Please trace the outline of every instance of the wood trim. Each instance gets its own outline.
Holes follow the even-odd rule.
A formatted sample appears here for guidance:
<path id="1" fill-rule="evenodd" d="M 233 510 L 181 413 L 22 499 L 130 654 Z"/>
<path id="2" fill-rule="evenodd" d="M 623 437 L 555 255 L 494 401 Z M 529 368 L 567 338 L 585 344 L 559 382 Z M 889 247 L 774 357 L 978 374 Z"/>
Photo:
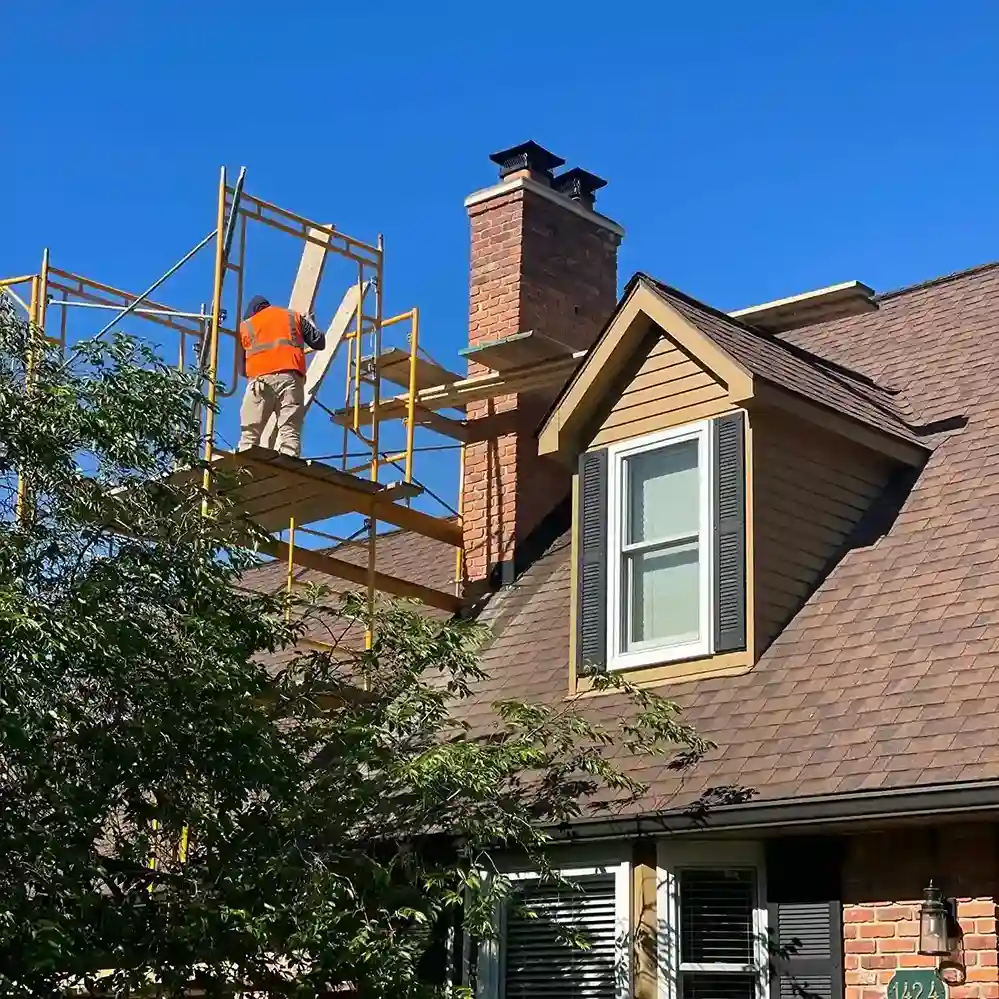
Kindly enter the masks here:
<path id="1" fill-rule="evenodd" d="M 657 897 L 658 869 L 656 845 L 652 840 L 640 840 L 634 844 L 632 862 L 632 903 L 631 922 L 633 945 L 632 996 L 636 999 L 657 999 L 658 992 L 657 973 Z"/>
<path id="2" fill-rule="evenodd" d="M 368 567 L 335 558 L 322 552 L 297 546 L 292 550 L 285 541 L 260 542 L 260 550 L 279 559 L 287 561 L 290 554 L 292 562 L 296 565 L 362 585 L 368 585 Z M 457 613 L 461 606 L 461 600 L 454 595 L 377 571 L 374 575 L 376 589 L 395 596 L 415 599 L 430 606 L 452 613 Z"/>
<path id="3" fill-rule="evenodd" d="M 803 420 L 903 464 L 920 468 L 925 462 L 930 452 L 928 448 L 866 425 L 857 420 L 773 385 L 761 384 L 752 401 L 753 407 L 775 409 Z"/>
<path id="4" fill-rule="evenodd" d="M 724 385 L 731 403 L 737 405 L 753 397 L 754 383 L 752 375 L 664 300 L 647 283 L 639 282 L 619 308 L 614 318 L 588 354 L 544 423 L 539 434 L 539 454 L 567 453 L 580 443 L 574 439 L 595 407 L 599 404 L 617 372 L 653 323 Z"/>
<path id="5" fill-rule="evenodd" d="M 643 667 L 619 672 L 623 677 L 637 686 L 651 686 L 744 674 L 754 667 L 754 652 L 748 649 L 740 651 L 658 666 Z M 573 694 L 577 696 L 593 697 L 616 693 L 613 688 L 607 691 L 593 690 L 593 681 L 588 677 L 577 677 Z"/>

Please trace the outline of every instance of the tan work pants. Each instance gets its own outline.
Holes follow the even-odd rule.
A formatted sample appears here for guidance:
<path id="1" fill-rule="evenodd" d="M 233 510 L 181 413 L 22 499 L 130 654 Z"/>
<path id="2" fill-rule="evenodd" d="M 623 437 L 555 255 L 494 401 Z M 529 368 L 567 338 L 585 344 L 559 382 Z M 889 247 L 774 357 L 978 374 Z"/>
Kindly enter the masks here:
<path id="1" fill-rule="evenodd" d="M 298 456 L 301 448 L 301 429 L 304 416 L 304 377 L 294 372 L 278 372 L 251 378 L 246 389 L 240 411 L 241 432 L 239 449 L 257 446 L 271 447 L 271 441 L 261 439 L 272 413 L 276 417 L 276 440 L 275 449 L 281 453 Z"/>

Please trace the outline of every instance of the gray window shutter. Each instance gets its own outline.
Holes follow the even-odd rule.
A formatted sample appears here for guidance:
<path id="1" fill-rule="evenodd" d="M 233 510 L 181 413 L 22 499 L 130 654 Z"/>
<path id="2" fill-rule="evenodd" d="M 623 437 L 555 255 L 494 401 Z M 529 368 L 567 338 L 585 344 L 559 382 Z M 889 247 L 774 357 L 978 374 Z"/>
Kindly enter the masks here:
<path id="1" fill-rule="evenodd" d="M 714 549 L 716 626 L 715 631 L 715 651 L 720 653 L 746 649 L 746 494 L 744 413 L 738 412 L 719 417 L 715 422 L 716 439 L 714 479 L 715 497 L 715 528 Z"/>
<path id="2" fill-rule="evenodd" d="M 574 878 L 581 890 L 532 882 L 519 888 L 514 895 L 515 906 L 506 915 L 502 982 L 505 999 L 536 999 L 540 995 L 550 999 L 612 999 L 616 996 L 619 973 L 617 951 L 615 899 L 615 879 L 613 874 L 596 874 Z M 577 933 L 585 937 L 589 945 L 587 949 L 572 946 L 564 937 Z"/>
<path id="3" fill-rule="evenodd" d="M 579 459 L 579 539 L 576 630 L 576 665 L 578 673 L 604 671 L 606 667 L 607 618 L 607 565 L 608 455 L 606 448 L 596 451 L 583 453 Z"/>
<path id="4" fill-rule="evenodd" d="M 842 999 L 845 993 L 841 894 L 839 884 L 839 843 L 817 838 L 777 840 L 769 844 L 767 870 L 771 981 L 770 999 Z"/>

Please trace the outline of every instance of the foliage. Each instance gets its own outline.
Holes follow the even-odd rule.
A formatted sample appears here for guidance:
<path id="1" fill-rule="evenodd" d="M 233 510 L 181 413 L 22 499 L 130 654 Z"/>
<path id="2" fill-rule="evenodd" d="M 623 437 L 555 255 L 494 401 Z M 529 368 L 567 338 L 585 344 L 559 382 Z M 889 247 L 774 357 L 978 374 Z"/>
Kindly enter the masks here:
<path id="1" fill-rule="evenodd" d="M 502 876 L 488 876 L 497 847 L 524 853 L 543 871 L 548 829 L 644 792 L 612 759 L 695 759 L 705 746 L 667 703 L 646 692 L 623 689 L 633 708 L 610 726 L 599 725 L 575 705 L 497 704 L 474 730 L 462 710 L 482 676 L 477 652 L 485 633 L 472 621 L 439 622 L 402 603 L 379 608 L 373 648 L 351 653 L 365 609 L 358 597 L 313 590 L 289 599 L 252 586 L 264 571 L 250 549 L 254 534 L 218 490 L 204 492 L 193 410 L 202 400 L 195 378 L 164 366 L 127 336 L 80 344 L 63 357 L 6 310 L 0 315 L 0 654 L 0 993 L 37 996 L 64 994 L 65 987 L 122 995 L 156 982 L 161 994 L 179 994 L 193 980 L 213 995 L 239 984 L 278 994 L 316 995 L 346 982 L 362 997 L 437 994 L 424 982 L 433 928 L 458 918 L 470 932 L 488 933 L 494 904 L 510 891 Z M 346 635 L 339 649 L 296 640 L 320 633 Z M 17 473 L 31 488 L 18 518 Z M 165 478 L 178 467 L 193 474 Z"/>

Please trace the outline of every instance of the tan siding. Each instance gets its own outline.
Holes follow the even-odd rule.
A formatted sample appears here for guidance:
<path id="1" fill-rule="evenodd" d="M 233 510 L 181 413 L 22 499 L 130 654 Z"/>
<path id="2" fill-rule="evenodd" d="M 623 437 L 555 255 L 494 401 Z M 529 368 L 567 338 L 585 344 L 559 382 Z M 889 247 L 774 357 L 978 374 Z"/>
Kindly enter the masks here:
<path id="1" fill-rule="evenodd" d="M 758 652 L 762 652 L 813 591 L 824 574 L 829 571 L 848 536 L 885 487 L 893 468 L 885 458 L 817 429 L 804 431 L 789 424 L 786 418 L 760 413 L 754 417 L 753 451 L 756 630 Z"/>
<path id="2" fill-rule="evenodd" d="M 668 339 L 662 337 L 652 349 L 637 374 L 616 402 L 590 443 L 589 447 L 599 447 L 724 413 L 734 408 L 728 401 L 725 386 L 718 382 L 711 374 Z"/>

